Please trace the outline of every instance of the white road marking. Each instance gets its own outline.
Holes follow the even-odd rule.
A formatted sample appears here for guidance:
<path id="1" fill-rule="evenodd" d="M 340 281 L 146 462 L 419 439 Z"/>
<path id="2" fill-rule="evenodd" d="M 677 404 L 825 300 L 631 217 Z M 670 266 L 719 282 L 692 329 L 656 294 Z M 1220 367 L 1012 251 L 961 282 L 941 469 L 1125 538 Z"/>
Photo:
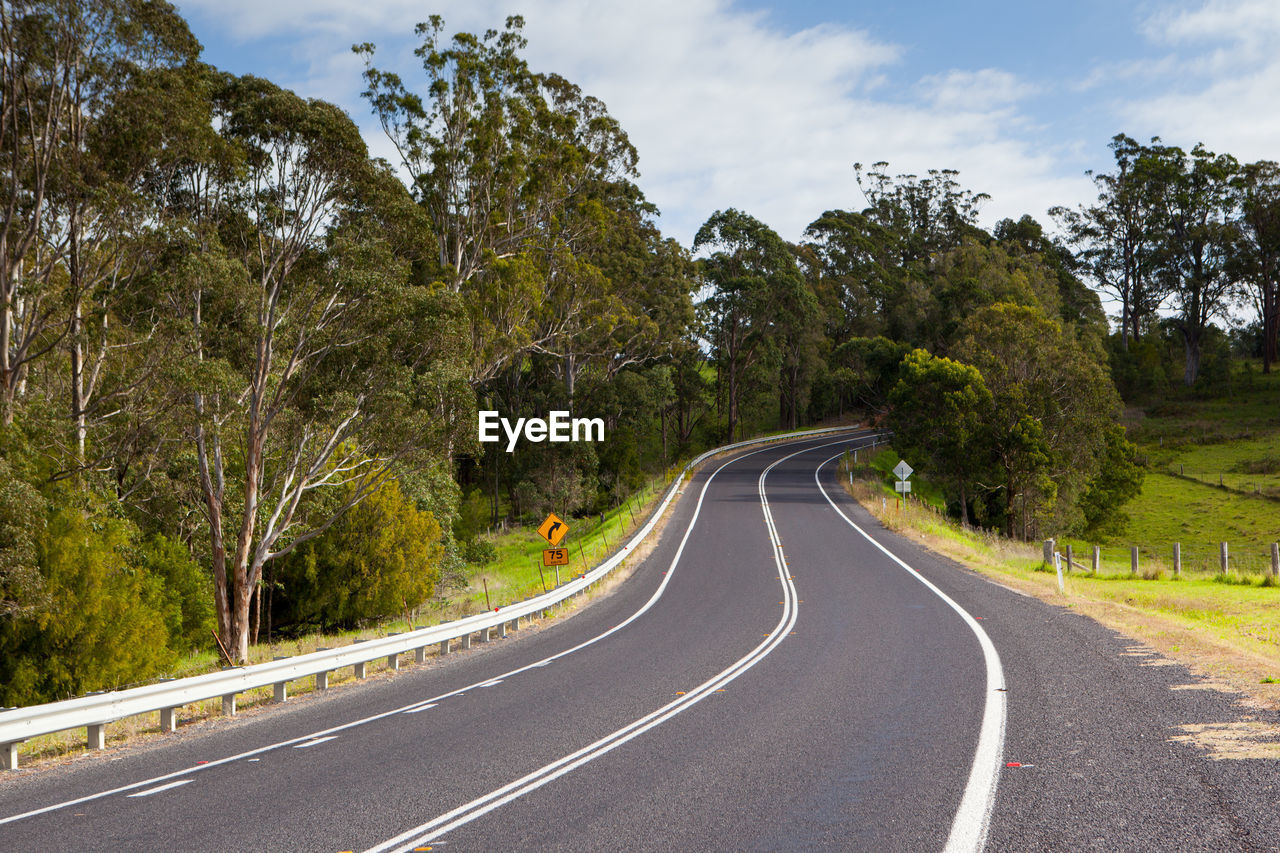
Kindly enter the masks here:
<path id="1" fill-rule="evenodd" d="M 399 714 L 426 702 L 437 702 L 444 699 L 464 695 L 476 683 L 426 700 L 419 700 L 398 708 L 350 721 L 315 734 L 285 740 L 191 767 L 21 813 L 0 818 L 0 826 L 118 794 L 202 771 L 301 743 L 315 736 L 339 732 L 365 725 Z M 670 573 L 666 572 L 657 591 L 645 606 L 631 617 L 613 628 L 578 645 L 541 660 L 501 674 L 500 678 L 509 678 L 529 670 L 546 666 L 558 659 L 587 647 L 621 629 L 645 612 L 664 591 Z M 731 463 L 773 448 L 765 447 L 738 456 L 724 463 L 721 468 Z M 842 441 L 858 438 L 871 437 L 873 433 L 856 436 L 846 435 Z M 689 524 L 690 529 L 698 517 L 696 512 Z M 831 442 L 811 449 L 842 442 Z M 683 485 L 676 494 L 684 493 Z"/>
<path id="2" fill-rule="evenodd" d="M 149 789 L 127 795 L 131 798 L 137 798 L 150 796 L 158 793 L 188 784 L 194 781 L 193 779 L 186 779 L 172 782 Z"/>
<path id="3" fill-rule="evenodd" d="M 951 827 L 944 853 L 961 853 L 965 851 L 981 851 L 985 845 L 992 810 L 994 806 L 1004 740 L 1007 711 L 1007 696 L 1001 662 L 997 650 L 977 620 L 940 589 L 851 520 L 823 488 L 819 476 L 821 469 L 838 456 L 821 463 L 815 471 L 815 481 L 826 500 L 845 521 L 868 541 L 938 596 L 959 615 L 977 638 L 983 654 L 986 670 L 986 697 L 977 746 L 967 785 Z"/>
<path id="4" fill-rule="evenodd" d="M 402 712 L 408 714 L 414 714 L 436 707 L 438 703 L 426 703 L 408 709 Z"/>
<path id="5" fill-rule="evenodd" d="M 299 749 L 308 748 L 336 739 L 336 735 L 329 735 L 322 737 L 318 737 L 303 743 L 295 744 L 292 748 Z"/>
<path id="6" fill-rule="evenodd" d="M 499 684 L 503 683 L 503 679 L 498 678 L 476 685 L 477 688 L 485 688 L 495 686 Z"/>
<path id="7" fill-rule="evenodd" d="M 798 451 L 775 461 L 761 473 L 758 483 L 761 504 L 778 574 L 784 593 L 784 611 L 780 621 L 761 643 L 729 667 L 666 705 L 581 749 L 524 776 L 500 788 L 370 848 L 363 853 L 404 853 L 420 846 L 437 843 L 442 836 L 556 779 L 609 752 L 708 697 L 744 673 L 769 654 L 792 631 L 798 616 L 798 600 L 768 503 L 765 487 L 766 476 L 774 467 L 793 457 L 816 449 L 846 442 L 848 438 Z M 746 454 L 721 464 L 704 484 L 694 515 L 657 592 L 628 622 L 650 609 L 674 572 L 693 529 L 711 482 L 724 467 L 751 454 Z"/>

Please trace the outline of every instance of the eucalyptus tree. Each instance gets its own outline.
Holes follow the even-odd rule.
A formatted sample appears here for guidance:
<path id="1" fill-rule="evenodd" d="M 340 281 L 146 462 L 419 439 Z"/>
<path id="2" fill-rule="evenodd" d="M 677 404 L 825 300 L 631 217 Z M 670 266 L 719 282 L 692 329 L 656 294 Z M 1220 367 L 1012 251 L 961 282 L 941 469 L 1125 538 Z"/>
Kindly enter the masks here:
<path id="1" fill-rule="evenodd" d="M 1067 238 L 1077 253 L 1077 261 L 1100 290 L 1115 297 L 1121 305 L 1120 329 L 1122 346 L 1127 352 L 1130 338 L 1139 339 L 1143 321 L 1157 311 L 1167 295 L 1164 282 L 1157 273 L 1160 241 L 1157 226 L 1159 200 L 1156 161 L 1151 158 L 1154 150 L 1141 145 L 1125 134 L 1117 134 L 1109 145 L 1115 158 L 1115 172 L 1099 174 L 1088 172 L 1098 190 L 1098 203 L 1073 210 L 1058 206 L 1049 212 L 1065 230 Z"/>
<path id="2" fill-rule="evenodd" d="M 1210 321 L 1224 313 L 1238 288 L 1231 270 L 1237 233 L 1231 184 L 1240 167 L 1232 155 L 1218 155 L 1198 144 L 1188 153 L 1177 147 L 1161 145 L 1157 140 L 1142 153 L 1143 166 L 1153 194 L 1154 223 L 1158 233 L 1158 271 L 1173 300 L 1177 325 L 1184 342 L 1185 356 L 1184 385 L 1193 386 L 1199 373 L 1202 346 Z"/>
<path id="3" fill-rule="evenodd" d="M 1261 161 L 1244 165 L 1231 182 L 1238 214 L 1237 225 L 1238 237 L 1233 273 L 1246 283 L 1262 324 L 1263 336 L 1263 371 L 1268 374 L 1277 359 L 1277 338 L 1280 333 L 1280 165 L 1272 161 Z"/>
<path id="4" fill-rule="evenodd" d="M 917 349 L 907 355 L 901 363 L 899 380 L 889 396 L 893 405 L 889 422 L 894 432 L 893 444 L 903 458 L 909 458 L 916 467 L 949 490 L 959 504 L 962 523 L 969 524 L 969 499 L 978 484 L 987 479 L 990 469 L 990 432 L 992 395 L 977 367 L 946 358 L 936 358 L 925 350 Z"/>
<path id="5" fill-rule="evenodd" d="M 0 6 L 0 206 L 0 415 L 6 423 L 13 421 L 15 399 L 21 395 L 31 366 L 69 336 L 71 407 L 82 457 L 86 399 L 86 376 L 83 305 L 100 285 L 119 273 L 119 236 L 132 208 L 110 161 L 102 158 L 99 120 L 110 103 L 150 69 L 180 65 L 196 56 L 200 47 L 170 4 L 140 0 L 41 0 L 8 0 Z"/>
<path id="6" fill-rule="evenodd" d="M 175 266 L 167 280 L 171 320 L 187 354 L 174 380 L 186 431 L 194 452 L 200 498 L 207 523 L 220 634 L 238 661 L 248 656 L 251 604 L 265 565 L 317 536 L 406 465 L 423 465 L 449 451 L 474 421 L 462 363 L 461 315 L 452 296 L 430 287 L 410 285 L 408 265 L 387 238 L 386 211 L 406 191 L 390 174 L 370 161 L 357 128 L 338 108 L 320 101 L 306 101 L 261 79 L 220 77 L 213 98 L 223 162 L 193 164 L 175 196 L 188 211 L 188 226 L 175 232 Z M 200 245 L 198 256 L 181 249 Z"/>
<path id="7" fill-rule="evenodd" d="M 473 351 L 472 382 L 478 385 L 509 368 L 528 352 L 555 352 L 572 332 L 568 320 L 576 300 L 612 302 L 605 282 L 575 256 L 579 231 L 595 228 L 589 217 L 575 216 L 573 209 L 593 187 L 635 176 L 636 151 L 602 103 L 559 76 L 533 73 L 519 53 L 526 47 L 520 16 L 508 17 L 504 31 L 456 34 L 447 44 L 442 40 L 443 20 L 434 15 L 415 29 L 423 44 L 416 50 L 426 76 L 423 95 L 409 89 L 397 74 L 372 67 L 375 46 L 367 43 L 353 47 L 366 60 L 366 96 L 397 152 L 415 198 L 427 213 L 435 246 L 435 273 L 451 291 L 462 294 L 472 318 Z"/>
<path id="8" fill-rule="evenodd" d="M 1121 403 L 1105 369 L 1105 356 L 1098 341 L 1048 317 L 1039 307 L 999 302 L 980 309 L 964 320 L 953 356 L 978 369 L 993 399 L 985 425 L 995 462 L 992 479 L 982 482 L 987 494 L 997 498 L 998 516 L 1003 519 L 1006 534 L 1026 538 L 1036 529 L 1064 530 L 1079 526 L 1083 519 L 1079 505 L 1107 447 L 1107 428 L 1113 424 Z"/>
<path id="9" fill-rule="evenodd" d="M 702 261 L 704 278 L 710 290 L 703 303 L 707 316 L 706 332 L 722 379 L 725 394 L 728 436 L 732 441 L 741 419 L 740 405 L 749 372 L 769 356 L 771 360 L 778 355 L 777 333 L 783 325 L 796 319 L 796 313 L 812 306 L 812 298 L 791 247 L 770 228 L 749 215 L 733 209 L 715 212 L 697 231 L 692 249 L 707 249 L 710 255 Z"/>

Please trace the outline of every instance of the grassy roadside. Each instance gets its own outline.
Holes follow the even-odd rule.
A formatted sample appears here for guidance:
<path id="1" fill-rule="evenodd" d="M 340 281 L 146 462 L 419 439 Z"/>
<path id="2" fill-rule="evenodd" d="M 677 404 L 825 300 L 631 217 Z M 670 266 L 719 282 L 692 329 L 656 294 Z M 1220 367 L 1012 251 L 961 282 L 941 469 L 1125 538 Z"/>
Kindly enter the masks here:
<path id="1" fill-rule="evenodd" d="M 852 486 L 844 475 L 845 489 L 886 526 L 1017 591 L 1081 612 L 1228 688 L 1244 693 L 1261 706 L 1280 710 L 1280 588 L 1263 576 L 1233 573 L 1224 576 L 1201 571 L 1186 571 L 1175 579 L 1163 566 L 1151 565 L 1137 578 L 1129 573 L 1127 559 L 1122 567 L 1104 562 L 1099 573 L 1073 571 L 1065 578 L 1065 593 L 1059 591 L 1056 573 L 1043 567 L 1040 544 L 1014 542 L 983 531 L 962 529 L 926 503 L 913 502 L 900 509 L 874 472 L 888 461 L 878 456 L 874 469 L 857 468 Z"/>

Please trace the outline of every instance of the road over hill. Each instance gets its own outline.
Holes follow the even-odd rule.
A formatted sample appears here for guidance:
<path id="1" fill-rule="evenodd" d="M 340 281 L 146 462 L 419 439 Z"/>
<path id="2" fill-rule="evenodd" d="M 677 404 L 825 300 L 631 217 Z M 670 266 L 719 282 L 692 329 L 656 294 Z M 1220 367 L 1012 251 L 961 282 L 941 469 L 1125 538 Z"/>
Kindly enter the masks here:
<path id="1" fill-rule="evenodd" d="M 1274 760 L 1208 761 L 1196 747 L 1169 740 L 1179 724 L 1238 722 L 1246 712 L 1219 692 L 1169 689 L 1195 680 L 1177 665 L 1153 666 L 1125 640 L 1072 613 L 1011 592 L 886 532 L 835 485 L 833 456 L 868 439 L 854 434 L 793 442 L 710 462 L 687 485 L 657 548 L 616 591 L 570 618 L 396 676 L 163 739 L 156 747 L 115 749 L 65 767 L 20 771 L 0 780 L 0 850 L 225 851 L 558 850 L 967 850 L 1191 850 L 1280 850 L 1280 776 Z"/>

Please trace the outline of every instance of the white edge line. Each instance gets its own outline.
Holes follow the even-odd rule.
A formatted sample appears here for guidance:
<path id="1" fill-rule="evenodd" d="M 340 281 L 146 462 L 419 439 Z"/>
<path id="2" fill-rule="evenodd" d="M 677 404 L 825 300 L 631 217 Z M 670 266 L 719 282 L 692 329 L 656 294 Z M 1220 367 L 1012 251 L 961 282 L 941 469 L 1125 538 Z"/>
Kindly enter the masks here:
<path id="1" fill-rule="evenodd" d="M 986 696 L 978 740 L 967 784 L 949 834 L 944 853 L 962 853 L 983 850 L 995 801 L 1006 725 L 1007 701 L 1003 671 L 998 652 L 982 626 L 963 608 L 939 588 L 860 527 L 834 502 L 821 483 L 819 475 L 822 468 L 839 455 L 824 461 L 815 471 L 815 482 L 830 505 L 854 530 L 938 596 L 959 615 L 977 638 L 983 654 L 986 671 Z"/>

